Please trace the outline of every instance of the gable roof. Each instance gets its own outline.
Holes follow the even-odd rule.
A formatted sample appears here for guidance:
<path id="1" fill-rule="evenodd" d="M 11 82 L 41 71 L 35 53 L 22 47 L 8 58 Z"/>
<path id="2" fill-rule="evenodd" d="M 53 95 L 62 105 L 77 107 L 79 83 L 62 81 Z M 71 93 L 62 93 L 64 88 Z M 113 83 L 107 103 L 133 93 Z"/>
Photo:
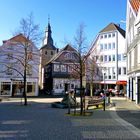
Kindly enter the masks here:
<path id="1" fill-rule="evenodd" d="M 113 23 L 108 24 L 104 29 L 103 29 L 98 33 L 102 33 L 111 31 L 115 31 L 115 30 L 119 31 L 122 36 L 125 37 L 125 30 L 124 30 L 121 28 L 119 28 L 121 27 Z"/>
<path id="2" fill-rule="evenodd" d="M 26 38 L 23 34 L 19 34 L 7 40 L 5 40 L 4 39 L 3 44 L 6 43 L 10 42 L 10 43 L 14 42 L 18 43 L 16 42 L 28 42 L 26 41 L 32 42 Z"/>
<path id="3" fill-rule="evenodd" d="M 70 44 L 68 44 L 61 50 L 66 51 L 76 51 L 73 47 L 72 48 Z"/>
<path id="4" fill-rule="evenodd" d="M 130 0 L 130 3 L 132 7 L 136 14 L 137 14 L 140 6 L 140 0 Z"/>
<path id="5" fill-rule="evenodd" d="M 51 63 L 53 61 L 57 60 L 62 53 L 65 52 L 69 51 L 70 53 L 70 51 L 73 52 L 71 51 L 78 52 L 72 47 L 70 46 L 72 45 L 67 44 L 65 47 L 52 57 L 48 63 L 47 64 Z"/>

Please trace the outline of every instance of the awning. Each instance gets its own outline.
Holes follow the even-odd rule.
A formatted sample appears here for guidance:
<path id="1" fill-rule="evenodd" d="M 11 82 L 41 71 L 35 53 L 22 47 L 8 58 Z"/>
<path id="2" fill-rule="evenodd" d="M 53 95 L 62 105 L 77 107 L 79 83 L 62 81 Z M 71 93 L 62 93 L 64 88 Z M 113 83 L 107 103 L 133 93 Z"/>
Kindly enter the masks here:
<path id="1" fill-rule="evenodd" d="M 115 84 L 120 85 L 127 85 L 127 81 L 123 80 L 119 80 L 115 82 L 117 83 Z"/>
<path id="2" fill-rule="evenodd" d="M 116 81 L 103 81 L 101 82 L 99 83 L 101 84 L 116 84 Z"/>

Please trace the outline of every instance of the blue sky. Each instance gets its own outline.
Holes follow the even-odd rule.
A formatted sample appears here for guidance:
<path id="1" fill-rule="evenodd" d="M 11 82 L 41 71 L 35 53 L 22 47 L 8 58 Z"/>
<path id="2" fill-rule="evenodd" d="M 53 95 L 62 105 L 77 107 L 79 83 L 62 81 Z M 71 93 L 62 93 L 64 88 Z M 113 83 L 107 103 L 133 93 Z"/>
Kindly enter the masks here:
<path id="1" fill-rule="evenodd" d="M 35 23 L 40 25 L 40 29 L 41 31 L 45 31 L 45 29 L 48 23 L 48 15 L 50 15 L 50 21 L 52 29 L 52 35 L 54 42 L 58 48 L 62 48 L 66 45 L 66 41 L 71 42 L 72 42 L 74 37 L 76 33 L 76 31 L 80 23 L 84 23 L 85 27 L 85 35 L 87 39 L 87 44 L 90 45 L 93 40 L 100 30 L 101 30 L 111 22 L 113 22 L 117 24 L 120 24 L 123 29 L 125 29 L 125 24 L 120 22 L 121 20 L 125 20 L 126 18 L 126 1 L 128 0 L 0 0 L 0 45 L 2 44 L 2 40 L 4 40 L 8 39 L 12 37 L 12 32 L 13 32 L 19 27 L 19 23 L 21 19 L 21 18 L 25 18 L 32 12 L 34 16 L 34 21 Z M 39 48 L 42 46 L 38 46 Z"/>

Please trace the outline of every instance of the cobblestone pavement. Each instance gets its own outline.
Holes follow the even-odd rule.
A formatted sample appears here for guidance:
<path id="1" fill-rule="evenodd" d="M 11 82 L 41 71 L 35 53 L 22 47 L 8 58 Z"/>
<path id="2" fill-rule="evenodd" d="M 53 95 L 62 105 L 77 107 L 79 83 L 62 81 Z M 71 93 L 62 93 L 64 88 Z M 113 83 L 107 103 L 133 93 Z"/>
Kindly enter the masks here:
<path id="1" fill-rule="evenodd" d="M 4 102 L 0 102 L 0 140 L 140 140 L 140 130 L 136 128 L 118 116 L 114 108 L 105 111 L 101 110 L 92 110 L 94 115 L 90 116 L 76 116 L 78 117 L 70 116 L 65 115 L 69 111 L 66 109 L 51 108 L 50 103 L 58 99 L 33 99 L 28 102 L 28 106 L 21 105 L 21 101 L 18 99 L 16 100 L 11 100 Z M 111 100 L 117 104 L 117 100 Z"/>
<path id="2" fill-rule="evenodd" d="M 112 99 L 112 102 L 114 102 L 116 106 L 115 109 L 116 107 L 116 111 L 119 117 L 120 117 L 126 121 L 130 123 L 139 129 L 140 129 L 140 106 L 136 105 L 134 101 L 129 101 L 128 99 L 124 98 L 116 98 Z"/>

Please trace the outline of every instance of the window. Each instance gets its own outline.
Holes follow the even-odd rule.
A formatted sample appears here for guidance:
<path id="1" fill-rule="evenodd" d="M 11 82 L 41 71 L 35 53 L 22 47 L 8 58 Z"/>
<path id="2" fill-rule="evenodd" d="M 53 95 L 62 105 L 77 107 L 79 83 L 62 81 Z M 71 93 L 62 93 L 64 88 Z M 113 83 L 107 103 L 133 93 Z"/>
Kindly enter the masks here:
<path id="1" fill-rule="evenodd" d="M 66 72 L 66 65 L 61 65 L 61 72 Z"/>
<path id="2" fill-rule="evenodd" d="M 29 52 L 32 52 L 33 50 L 33 46 L 29 45 L 27 48 L 28 53 Z"/>
<path id="3" fill-rule="evenodd" d="M 110 51 L 111 47 L 111 43 L 108 44 L 108 48 Z"/>
<path id="4" fill-rule="evenodd" d="M 63 89 L 63 87 L 61 83 L 60 85 L 60 89 Z"/>
<path id="5" fill-rule="evenodd" d="M 101 40 L 103 37 L 103 35 L 101 35 L 100 38 Z"/>
<path id="6" fill-rule="evenodd" d="M 118 70 L 118 74 L 121 75 L 121 68 L 119 66 Z"/>
<path id="7" fill-rule="evenodd" d="M 112 37 L 115 37 L 115 33 L 114 34 L 113 32 Z"/>
<path id="8" fill-rule="evenodd" d="M 72 72 L 73 70 L 73 66 L 72 65 L 68 65 L 68 72 Z"/>
<path id="9" fill-rule="evenodd" d="M 111 36 L 111 34 L 108 34 L 108 38 L 112 37 Z"/>
<path id="10" fill-rule="evenodd" d="M 140 27 L 138 27 L 137 30 L 137 34 L 140 35 Z"/>
<path id="11" fill-rule="evenodd" d="M 60 71 L 60 67 L 59 64 L 54 64 L 54 72 L 59 72 Z"/>
<path id="12" fill-rule="evenodd" d="M 100 61 L 103 62 L 103 56 L 101 54 L 100 59 Z"/>
<path id="13" fill-rule="evenodd" d="M 29 52 L 27 55 L 27 59 L 30 60 L 32 60 L 32 52 Z"/>
<path id="14" fill-rule="evenodd" d="M 1 82 L 1 89 L 0 94 L 3 95 L 10 95 L 10 82 Z"/>
<path id="15" fill-rule="evenodd" d="M 74 53 L 66 53 L 64 57 L 66 58 L 64 59 L 75 59 L 75 57 Z"/>
<path id="16" fill-rule="evenodd" d="M 122 54 L 122 60 L 125 61 L 126 59 L 126 55 L 124 54 Z"/>
<path id="17" fill-rule="evenodd" d="M 115 49 L 115 43 L 112 43 L 112 49 Z"/>
<path id="18" fill-rule="evenodd" d="M 123 74 L 126 75 L 126 67 L 123 67 Z"/>
<path id="19" fill-rule="evenodd" d="M 13 68 L 12 64 L 8 64 L 7 67 L 6 75 L 12 75 L 13 71 L 12 66 Z"/>
<path id="20" fill-rule="evenodd" d="M 29 65 L 28 63 L 27 68 L 27 75 L 32 75 L 32 65 Z"/>
<path id="21" fill-rule="evenodd" d="M 114 80 L 115 78 L 115 67 L 112 67 L 112 76 Z"/>
<path id="22" fill-rule="evenodd" d="M 121 54 L 118 54 L 118 61 L 121 61 Z"/>
<path id="23" fill-rule="evenodd" d="M 45 51 L 45 55 L 47 55 L 47 51 Z"/>
<path id="24" fill-rule="evenodd" d="M 104 56 L 104 61 L 107 62 L 107 55 Z"/>
<path id="25" fill-rule="evenodd" d="M 53 51 L 51 51 L 51 55 L 53 55 Z"/>
<path id="26" fill-rule="evenodd" d="M 135 59 L 134 48 L 131 52 L 131 61 L 130 59 L 131 63 L 130 62 L 132 68 L 133 66 L 134 68 L 134 63 Z M 139 56 L 139 55 L 138 54 L 138 56 Z"/>
<path id="27" fill-rule="evenodd" d="M 109 61 L 111 61 L 111 55 L 109 55 Z"/>
<path id="28" fill-rule="evenodd" d="M 115 55 L 112 55 L 112 60 L 115 61 Z"/>
<path id="29" fill-rule="evenodd" d="M 107 44 L 104 44 L 104 49 L 107 50 Z"/>
<path id="30" fill-rule="evenodd" d="M 107 35 L 105 33 L 104 38 L 107 38 Z"/>
<path id="31" fill-rule="evenodd" d="M 74 89 L 74 84 L 71 84 L 71 89 Z"/>
<path id="32" fill-rule="evenodd" d="M 137 63 L 140 64 L 140 58 L 139 54 L 140 50 L 140 44 L 138 44 L 137 49 L 137 54 L 138 58 L 137 59 Z M 129 64 L 129 61 L 128 62 Z"/>
<path id="33" fill-rule="evenodd" d="M 100 50 L 103 50 L 103 44 L 100 44 Z"/>
<path id="34" fill-rule="evenodd" d="M 13 54 L 12 53 L 8 53 L 7 56 L 7 58 L 8 60 L 13 59 Z"/>
<path id="35" fill-rule="evenodd" d="M 8 46 L 7 49 L 12 50 L 14 50 L 14 47 L 12 46 Z"/>

